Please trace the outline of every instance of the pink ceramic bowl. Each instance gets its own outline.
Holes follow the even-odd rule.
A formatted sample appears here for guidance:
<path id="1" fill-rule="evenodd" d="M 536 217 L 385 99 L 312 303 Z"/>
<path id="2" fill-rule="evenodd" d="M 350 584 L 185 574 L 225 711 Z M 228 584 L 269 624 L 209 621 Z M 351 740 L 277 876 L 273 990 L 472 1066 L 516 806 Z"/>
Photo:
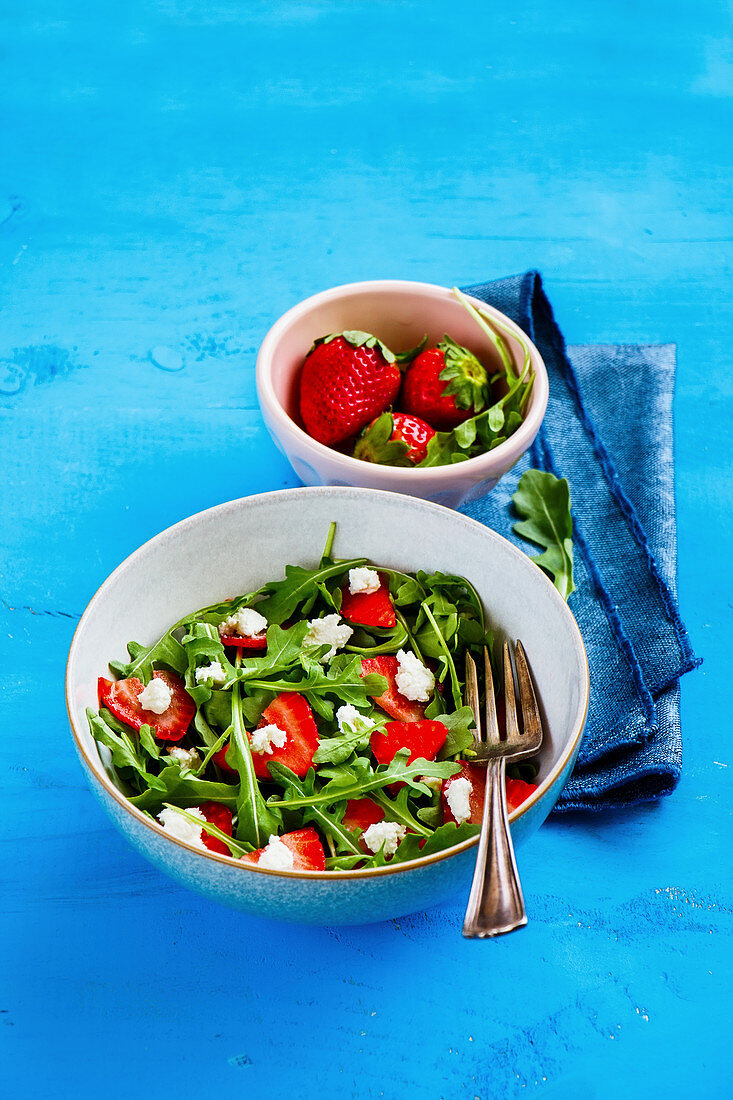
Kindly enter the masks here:
<path id="1" fill-rule="evenodd" d="M 343 285 L 312 296 L 285 313 L 271 328 L 260 347 L 256 372 L 258 397 L 267 429 L 304 484 L 366 487 L 404 493 L 454 507 L 489 491 L 531 445 L 543 420 L 548 398 L 548 381 L 545 365 L 535 346 L 508 317 L 482 302 L 472 301 L 509 330 L 506 340 L 520 372 L 524 361 L 519 337 L 529 345 L 535 380 L 524 422 L 508 440 L 490 452 L 451 466 L 420 469 L 390 467 L 358 460 L 315 441 L 302 428 L 298 414 L 298 383 L 300 368 L 315 339 L 330 333 L 356 329 L 373 333 L 395 352 L 417 345 L 426 332 L 430 343 L 438 343 L 445 333 L 474 352 L 485 363 L 499 362 L 496 351 L 473 319 L 448 288 L 419 282 L 383 280 Z"/>

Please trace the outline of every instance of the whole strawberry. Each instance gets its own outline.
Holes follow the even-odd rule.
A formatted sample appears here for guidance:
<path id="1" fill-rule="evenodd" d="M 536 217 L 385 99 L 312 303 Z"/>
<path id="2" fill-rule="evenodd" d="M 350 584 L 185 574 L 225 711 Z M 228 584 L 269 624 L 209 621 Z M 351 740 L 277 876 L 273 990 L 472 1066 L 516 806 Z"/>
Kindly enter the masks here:
<path id="1" fill-rule="evenodd" d="M 393 354 L 373 335 L 357 330 L 327 336 L 316 341 L 305 360 L 300 377 L 300 414 L 307 432 L 316 440 L 327 445 L 339 443 L 352 436 L 391 405 L 399 390 L 401 375 Z"/>
<path id="2" fill-rule="evenodd" d="M 447 334 L 437 347 L 425 350 L 415 358 L 405 373 L 400 403 L 403 410 L 425 420 L 438 430 L 449 430 L 481 411 L 487 405 L 488 391 L 488 377 L 485 369 L 473 353 L 456 343 Z"/>
<path id="3" fill-rule="evenodd" d="M 435 434 L 435 430 L 420 418 L 407 413 L 395 412 L 385 412 L 364 429 L 354 448 L 353 456 L 366 461 L 396 466 L 410 466 L 419 464 L 426 456 L 428 442 Z"/>

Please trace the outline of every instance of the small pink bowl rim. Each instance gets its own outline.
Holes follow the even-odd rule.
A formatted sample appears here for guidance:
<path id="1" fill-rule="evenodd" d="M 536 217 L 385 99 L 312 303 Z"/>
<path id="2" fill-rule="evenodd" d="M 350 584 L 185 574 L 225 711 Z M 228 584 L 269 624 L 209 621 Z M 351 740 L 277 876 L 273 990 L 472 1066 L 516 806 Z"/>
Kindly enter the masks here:
<path id="1" fill-rule="evenodd" d="M 345 470 L 364 471 L 365 462 L 338 451 L 315 440 L 288 415 L 275 393 L 271 378 L 271 364 L 279 341 L 286 330 L 313 309 L 323 304 L 375 291 L 399 294 L 405 292 L 421 292 L 428 298 L 455 299 L 450 289 L 441 285 L 407 280 L 372 280 L 339 285 L 308 297 L 283 314 L 268 331 L 259 350 L 256 366 L 256 379 L 259 398 L 276 424 L 285 432 L 293 435 L 317 456 L 343 465 Z M 527 342 L 531 350 L 534 382 L 528 410 L 521 426 L 503 443 L 492 450 L 457 464 L 424 468 L 380 466 L 372 463 L 374 470 L 402 474 L 411 479 L 435 479 L 448 482 L 459 472 L 474 475 L 478 478 L 505 470 L 506 456 L 515 454 L 514 462 L 530 446 L 538 431 L 545 414 L 549 396 L 549 383 L 545 364 L 535 344 L 519 326 L 499 310 L 470 295 L 465 295 L 473 304 L 501 320 L 517 338 Z"/>

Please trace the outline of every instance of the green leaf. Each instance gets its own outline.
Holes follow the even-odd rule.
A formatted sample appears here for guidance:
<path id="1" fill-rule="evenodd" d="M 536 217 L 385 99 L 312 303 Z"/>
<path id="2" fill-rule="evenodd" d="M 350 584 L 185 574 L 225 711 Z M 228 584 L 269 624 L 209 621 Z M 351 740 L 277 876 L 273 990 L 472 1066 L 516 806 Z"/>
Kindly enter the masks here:
<path id="1" fill-rule="evenodd" d="M 474 744 L 476 737 L 476 721 L 472 709 L 466 705 L 452 713 L 438 714 L 437 719 L 445 725 L 448 731 L 446 741 L 438 754 L 440 759 L 455 757 Z"/>
<path id="2" fill-rule="evenodd" d="M 299 607 L 318 596 L 318 584 L 323 583 L 332 577 L 347 573 L 349 569 L 367 565 L 367 558 L 359 558 L 339 562 L 309 570 L 300 566 L 286 565 L 284 580 L 271 582 L 264 586 L 265 597 L 257 606 L 258 612 L 264 615 L 271 624 L 281 624 L 291 617 Z"/>
<path id="3" fill-rule="evenodd" d="M 432 855 L 461 843 L 470 838 L 477 835 L 480 831 L 480 826 L 468 822 L 458 826 L 452 821 L 439 827 L 429 836 L 424 845 L 420 847 L 420 837 L 410 833 L 403 839 L 392 858 L 391 863 L 403 862 Z"/>
<path id="4" fill-rule="evenodd" d="M 307 809 L 302 818 L 302 824 L 312 822 L 330 837 L 338 851 L 345 851 L 355 854 L 359 853 L 363 856 L 357 842 L 349 831 L 341 823 L 346 803 L 330 811 L 324 807 L 313 805 Z M 315 770 L 310 768 L 304 780 L 299 779 L 291 770 L 283 765 L 273 762 L 267 766 L 273 780 L 283 786 L 286 797 L 291 791 L 296 798 L 306 803 L 315 796 Z"/>
<path id="5" fill-rule="evenodd" d="M 184 678 L 186 689 L 198 707 L 210 699 L 213 693 L 212 685 L 205 682 L 199 683 L 196 679 L 197 669 L 215 662 L 219 663 L 227 676 L 227 680 L 222 688 L 231 685 L 236 675 L 234 667 L 229 662 L 217 628 L 210 623 L 194 622 L 190 624 L 189 631 L 183 638 L 181 643 L 186 656 L 187 664 Z"/>
<path id="6" fill-rule="evenodd" d="M 408 765 L 409 751 L 405 749 L 398 752 L 391 763 L 372 770 L 367 763 L 359 758 L 353 767 L 342 766 L 342 772 L 337 778 L 333 778 L 313 796 L 312 804 L 331 805 L 338 801 L 361 797 L 373 790 L 377 790 L 396 782 L 405 782 L 422 794 L 429 794 L 429 789 L 419 782 L 421 776 L 448 778 L 461 770 L 457 764 L 447 761 L 440 762 L 418 759 Z M 293 808 L 307 803 L 292 799 L 272 802 L 272 806 Z"/>
<path id="7" fill-rule="evenodd" d="M 171 764 L 163 769 L 156 778 L 158 787 L 146 790 L 139 795 L 130 798 L 131 802 L 140 809 L 155 813 L 161 809 L 165 802 L 171 802 L 184 807 L 198 806 L 201 802 L 210 801 L 220 802 L 232 809 L 236 809 L 237 803 L 238 785 L 205 780 L 187 771 L 182 772 L 178 764 Z"/>
<path id="8" fill-rule="evenodd" d="M 266 845 L 271 834 L 278 834 L 282 823 L 282 818 L 267 805 L 261 791 L 255 773 L 249 741 L 245 728 L 242 712 L 240 683 L 235 683 L 232 689 L 232 719 L 231 724 L 226 732 L 233 752 L 229 754 L 240 777 L 239 794 L 237 800 L 237 838 L 251 843 L 258 849 Z"/>
<path id="9" fill-rule="evenodd" d="M 309 628 L 307 622 L 300 622 L 287 629 L 277 625 L 270 625 L 267 630 L 267 649 L 265 655 L 243 659 L 235 674 L 236 678 L 242 681 L 261 680 L 286 671 L 299 664 L 302 656 L 303 641 Z"/>
<path id="10" fill-rule="evenodd" d="M 251 850 L 251 846 L 238 844 L 233 838 L 209 821 L 204 825 L 197 816 L 187 813 L 185 809 L 170 803 L 164 803 L 164 808 L 170 809 L 181 815 L 183 818 L 196 825 L 201 825 L 202 831 L 213 837 L 216 837 L 230 849 L 230 854 L 235 858 L 240 858 Z"/>
<path id="11" fill-rule="evenodd" d="M 86 713 L 91 732 L 98 744 L 106 747 L 109 751 L 114 768 L 123 770 L 130 769 L 148 786 L 162 789 L 157 776 L 148 772 L 145 758 L 131 730 L 114 721 L 113 716 L 103 708 L 98 715 L 88 707 Z"/>
<path id="12" fill-rule="evenodd" d="M 183 677 L 187 666 L 186 656 L 181 645 L 173 636 L 173 632 L 181 625 L 177 624 L 150 646 L 145 646 L 135 642 L 129 642 L 127 647 L 131 658 L 129 663 L 110 661 L 109 666 L 116 675 L 122 678 L 136 677 L 147 683 L 152 676 L 154 666 L 161 663 Z"/>
<path id="13" fill-rule="evenodd" d="M 557 589 L 566 600 L 574 590 L 573 575 L 573 527 L 568 483 L 566 479 L 558 479 L 548 472 L 532 469 L 524 473 L 512 498 L 513 504 L 524 520 L 514 525 L 514 531 L 522 537 L 544 548 L 544 552 L 531 559 L 551 576 Z"/>

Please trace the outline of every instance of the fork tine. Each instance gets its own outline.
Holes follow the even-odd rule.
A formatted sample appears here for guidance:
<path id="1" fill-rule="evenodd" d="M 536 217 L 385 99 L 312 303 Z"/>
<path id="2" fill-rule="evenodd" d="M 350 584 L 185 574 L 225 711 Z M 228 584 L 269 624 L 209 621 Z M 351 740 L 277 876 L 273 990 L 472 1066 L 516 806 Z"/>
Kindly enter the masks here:
<path id="1" fill-rule="evenodd" d="M 485 738 L 488 744 L 498 744 L 500 740 L 500 734 L 498 725 L 495 696 L 495 692 L 490 657 L 487 647 L 485 645 L 484 650 L 485 698 Z"/>
<path id="2" fill-rule="evenodd" d="M 520 640 L 516 640 L 515 657 L 519 696 L 522 709 L 524 734 L 526 739 L 540 743 L 542 736 L 542 727 L 540 714 L 524 648 Z"/>
<path id="3" fill-rule="evenodd" d="M 480 718 L 480 705 L 477 672 L 476 665 L 470 653 L 467 650 L 465 661 L 465 676 L 466 696 L 467 702 L 473 711 L 474 715 L 477 733 L 477 741 L 480 743 L 483 739 L 482 724 Z"/>
<path id="4" fill-rule="evenodd" d="M 515 693 L 514 678 L 509 643 L 505 640 L 503 648 L 504 684 L 506 715 L 506 733 L 507 741 L 516 740 L 520 735 L 518 723 Z"/>

